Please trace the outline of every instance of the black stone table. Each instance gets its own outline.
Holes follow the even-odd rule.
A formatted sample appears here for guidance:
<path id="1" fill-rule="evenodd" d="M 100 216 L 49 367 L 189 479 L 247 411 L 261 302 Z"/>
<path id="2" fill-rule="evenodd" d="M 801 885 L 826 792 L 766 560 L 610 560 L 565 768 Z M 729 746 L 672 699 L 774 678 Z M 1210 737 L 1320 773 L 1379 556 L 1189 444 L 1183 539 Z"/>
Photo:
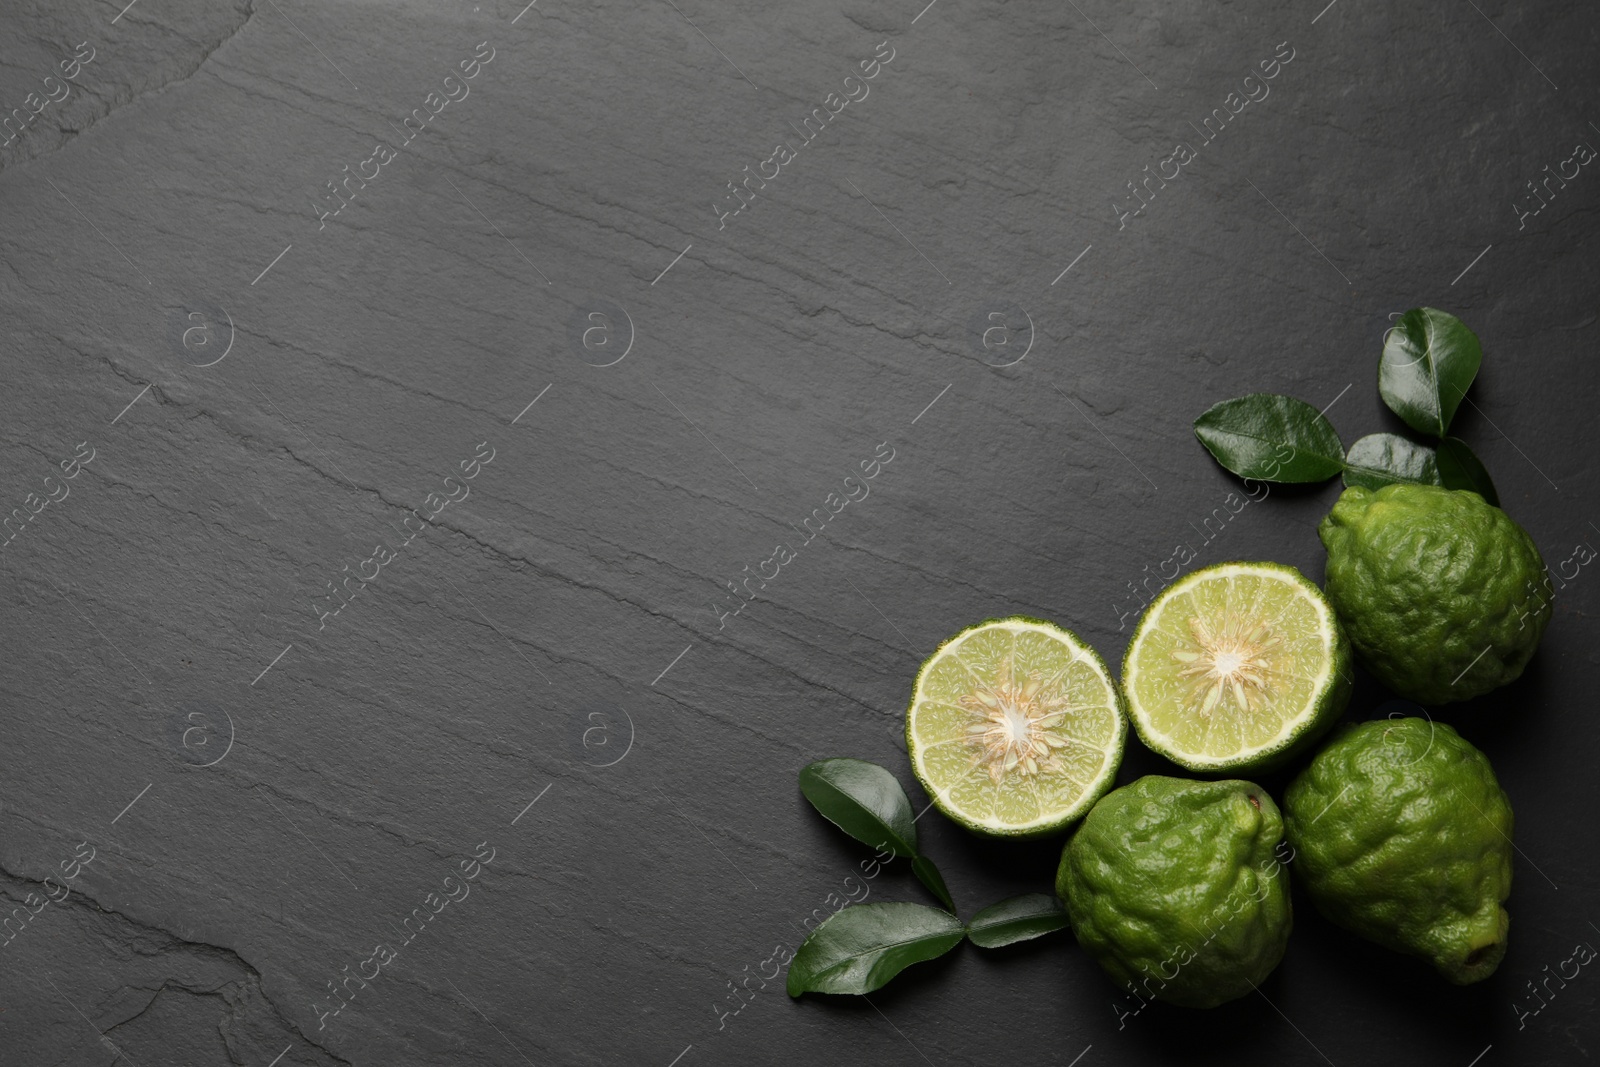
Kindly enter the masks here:
<path id="1" fill-rule="evenodd" d="M 1600 940 L 1596 901 L 1597 567 L 1577 563 L 1600 537 L 1595 446 L 1600 21 L 1591 6 L 1549 2 L 970 3 L 489 0 L 10 0 L 0 12 L 3 616 L 0 668 L 0 1063 L 14 1065 L 1015 1064 L 1578 1064 L 1594 1059 L 1600 978 L 1574 959 Z M 1440 713 L 1492 757 L 1518 815 L 1511 951 L 1493 979 L 1465 990 L 1329 926 L 1301 899 L 1288 957 L 1259 994 L 1204 1015 L 1155 1007 L 1136 1014 L 1065 934 L 990 954 L 968 946 L 865 999 L 787 998 L 777 960 L 846 899 L 927 900 L 901 861 L 880 869 L 804 804 L 795 773 L 822 755 L 872 758 L 912 785 L 901 733 L 915 667 L 944 637 L 983 617 L 1024 612 L 1074 628 L 1117 665 L 1137 611 L 1134 589 L 1172 557 L 1274 559 L 1323 575 L 1316 525 L 1337 483 L 1251 497 L 1196 444 L 1189 423 L 1212 402 L 1256 390 L 1292 394 L 1326 410 L 1345 440 L 1400 427 L 1375 390 L 1380 340 L 1399 312 L 1421 304 L 1458 313 L 1484 340 L 1485 366 L 1457 423 L 1561 579 L 1548 638 L 1521 682 Z M 1060 844 L 976 840 L 933 813 L 918 825 L 965 915 L 1005 895 L 1048 888 Z M 1363 678 L 1350 715 L 1381 716 L 1387 694 Z M 1120 781 L 1167 767 L 1132 744 Z"/>

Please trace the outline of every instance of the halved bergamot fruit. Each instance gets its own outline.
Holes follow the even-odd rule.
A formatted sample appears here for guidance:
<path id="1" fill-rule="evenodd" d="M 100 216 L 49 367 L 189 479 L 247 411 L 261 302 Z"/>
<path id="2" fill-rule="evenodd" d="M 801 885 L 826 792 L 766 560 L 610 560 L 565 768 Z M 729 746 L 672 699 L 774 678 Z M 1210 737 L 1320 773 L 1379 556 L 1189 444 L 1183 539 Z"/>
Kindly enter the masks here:
<path id="1" fill-rule="evenodd" d="M 1134 727 L 1146 746 L 1192 772 L 1211 773 L 1269 770 L 1287 761 L 1323 734 L 1344 713 L 1352 687 L 1350 645 L 1328 600 L 1319 588 L 1292 567 L 1268 562 L 1227 562 L 1200 569 L 1165 588 L 1147 608 L 1131 640 L 1123 664 L 1124 692 Z"/>
<path id="2" fill-rule="evenodd" d="M 1082 816 L 1110 788 L 1122 757 L 1128 725 L 1119 693 L 1098 653 L 1072 633 L 1042 620 L 1015 617 L 985 621 L 950 638 L 921 666 L 907 714 L 907 745 L 914 773 L 936 806 L 953 820 L 976 832 L 998 836 L 1033 836 L 1060 830 Z"/>

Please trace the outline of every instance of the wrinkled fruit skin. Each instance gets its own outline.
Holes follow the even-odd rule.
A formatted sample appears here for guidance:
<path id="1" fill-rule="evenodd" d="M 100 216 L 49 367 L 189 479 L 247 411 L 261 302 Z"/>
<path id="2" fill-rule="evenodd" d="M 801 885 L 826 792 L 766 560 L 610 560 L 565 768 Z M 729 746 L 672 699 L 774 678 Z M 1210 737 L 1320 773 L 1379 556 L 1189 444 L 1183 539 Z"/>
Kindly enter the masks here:
<path id="1" fill-rule="evenodd" d="M 1424 485 L 1392 484 L 1375 491 L 1357 487 L 1347 488 L 1318 528 L 1328 555 L 1326 591 L 1364 665 L 1396 694 L 1424 704 L 1436 705 L 1475 698 L 1517 678 L 1532 657 L 1551 615 L 1551 597 L 1542 559 L 1530 536 L 1503 512 L 1474 493 Z"/>
<path id="2" fill-rule="evenodd" d="M 1209 1008 L 1250 993 L 1279 964 L 1293 926 L 1287 873 L 1274 854 L 1283 832 L 1282 817 L 1269 795 L 1258 786 L 1239 780 L 1204 782 L 1148 775 L 1101 798 L 1066 845 L 1057 875 L 1056 890 L 1067 907 L 1078 942 L 1114 982 L 1138 996 L 1190 1007 Z"/>
<path id="3" fill-rule="evenodd" d="M 1467 985 L 1492 975 L 1505 954 L 1509 917 L 1502 904 L 1509 894 L 1512 874 L 1512 810 L 1485 756 L 1447 725 L 1416 718 L 1364 722 L 1337 736 L 1288 787 L 1283 805 L 1298 880 L 1316 906 L 1329 920 L 1387 948 L 1427 959 L 1451 983 Z"/>

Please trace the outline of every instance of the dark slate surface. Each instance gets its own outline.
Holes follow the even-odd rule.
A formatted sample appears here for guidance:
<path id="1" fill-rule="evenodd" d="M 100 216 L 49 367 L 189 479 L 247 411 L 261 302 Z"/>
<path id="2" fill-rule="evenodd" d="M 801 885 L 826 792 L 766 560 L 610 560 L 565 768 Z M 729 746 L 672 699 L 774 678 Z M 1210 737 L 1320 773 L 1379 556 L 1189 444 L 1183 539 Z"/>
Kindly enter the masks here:
<path id="1" fill-rule="evenodd" d="M 1289 954 L 1260 996 L 1203 1015 L 1157 1008 L 1118 1020 L 1118 994 L 1065 936 L 989 955 L 968 947 L 861 1002 L 789 1001 L 768 960 L 846 895 L 924 900 L 904 869 L 861 881 L 864 854 L 805 807 L 794 774 L 823 754 L 877 759 L 907 781 L 901 715 L 915 666 L 943 637 L 987 615 L 1025 612 L 1071 625 L 1117 664 L 1130 627 L 1130 587 L 1187 543 L 1202 562 L 1267 557 L 1323 573 L 1314 527 L 1337 487 L 1274 491 L 1205 538 L 1200 528 L 1238 486 L 1191 439 L 1189 421 L 1218 398 L 1267 389 L 1326 405 L 1346 440 L 1398 425 L 1375 394 L 1376 352 L 1391 315 L 1419 303 L 1455 310 L 1483 336 L 1488 361 L 1460 424 L 1553 567 L 1600 537 L 1593 428 L 1598 174 L 1587 164 L 1535 215 L 1527 184 L 1600 140 L 1593 95 L 1598 21 L 1584 5 L 1289 3 L 803 3 L 205 0 L 9 0 L 0 19 L 0 104 L 44 110 L 0 152 L 3 509 L 33 516 L 5 549 L 0 894 L 66 893 L 19 924 L 0 952 L 0 1061 L 7 1065 L 650 1064 L 1569 1064 L 1593 1059 L 1600 977 L 1551 978 L 1595 928 L 1596 569 L 1573 565 L 1542 652 L 1521 683 L 1447 715 L 1490 754 L 1518 812 L 1512 949 L 1495 978 L 1465 991 L 1332 929 L 1302 905 Z M 1058 847 L 977 841 L 933 814 L 920 825 L 963 910 L 1048 884 Z M 794 529 L 877 450 L 894 458 L 810 544 Z M 875 53 L 892 57 L 815 140 L 801 144 L 798 123 Z M 1292 56 L 1212 141 L 1197 128 L 1274 55 Z M 761 167 L 780 139 L 801 147 L 738 216 L 727 184 Z M 737 617 L 726 585 L 755 574 L 781 541 L 799 552 Z M 403 921 L 465 863 L 471 887 L 404 943 Z M 1158 170 L 1182 141 L 1195 155 L 1138 215 L 1126 184 Z M 331 991 L 384 943 L 403 947 L 337 1015 Z M 380 572 L 337 616 L 329 583 Z M 1386 696 L 1364 680 L 1351 715 L 1375 715 Z M 364 170 L 346 207 L 325 184 Z M 1134 749 L 1121 780 L 1164 768 Z"/>

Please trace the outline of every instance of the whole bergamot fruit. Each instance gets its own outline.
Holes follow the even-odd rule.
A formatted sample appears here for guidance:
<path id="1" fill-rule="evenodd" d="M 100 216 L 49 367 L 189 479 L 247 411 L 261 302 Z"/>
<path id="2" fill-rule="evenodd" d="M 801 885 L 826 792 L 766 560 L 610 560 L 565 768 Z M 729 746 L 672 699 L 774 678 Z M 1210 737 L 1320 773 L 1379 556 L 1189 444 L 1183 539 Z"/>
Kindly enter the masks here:
<path id="1" fill-rule="evenodd" d="M 1150 775 L 1100 798 L 1065 847 L 1055 883 L 1079 943 L 1116 983 L 1139 996 L 1189 1007 L 1213 1007 L 1249 993 L 1266 978 L 1282 958 L 1293 923 L 1287 873 L 1273 853 L 1284 831 L 1281 816 L 1270 796 L 1258 786 L 1239 780 L 1206 782 Z"/>
<path id="2" fill-rule="evenodd" d="M 1427 959 L 1447 980 L 1464 986 L 1492 975 L 1505 953 L 1509 918 L 1502 904 L 1510 892 L 1513 813 L 1486 757 L 1447 725 L 1416 718 L 1372 720 L 1349 729 L 1329 744 L 1289 786 L 1284 801 L 1285 820 L 1298 880 L 1318 909 L 1333 922 L 1385 947 Z"/>
<path id="3" fill-rule="evenodd" d="M 1551 615 L 1549 585 L 1541 555 L 1528 534 L 1504 512 L 1475 493 L 1414 484 L 1391 484 L 1374 491 L 1359 487 L 1347 488 L 1318 528 L 1328 554 L 1325 589 L 1362 661 L 1382 683 L 1401 696 L 1425 704 L 1442 704 L 1477 697 L 1517 678 L 1533 655 Z"/>

